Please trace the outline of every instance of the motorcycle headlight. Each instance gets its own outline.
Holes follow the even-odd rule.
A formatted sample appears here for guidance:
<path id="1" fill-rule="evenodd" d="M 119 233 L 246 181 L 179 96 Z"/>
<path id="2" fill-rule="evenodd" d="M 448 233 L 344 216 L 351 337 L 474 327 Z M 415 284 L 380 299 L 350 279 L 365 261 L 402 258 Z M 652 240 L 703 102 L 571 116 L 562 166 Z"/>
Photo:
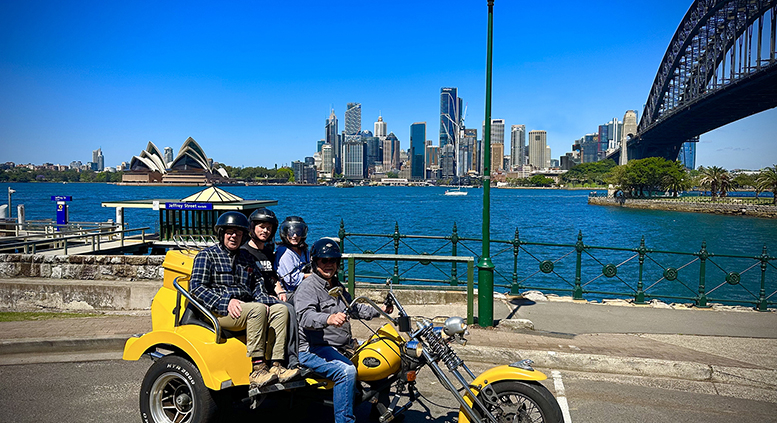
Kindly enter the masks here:
<path id="1" fill-rule="evenodd" d="M 443 330 L 445 334 L 449 336 L 453 336 L 459 334 L 464 334 L 467 328 L 467 324 L 463 318 L 454 316 L 456 317 L 451 317 L 446 320 Z"/>
<path id="2" fill-rule="evenodd" d="M 415 340 L 411 340 L 406 343 L 405 348 L 408 355 L 418 358 L 422 356 L 423 349 L 423 345 L 419 341 Z"/>

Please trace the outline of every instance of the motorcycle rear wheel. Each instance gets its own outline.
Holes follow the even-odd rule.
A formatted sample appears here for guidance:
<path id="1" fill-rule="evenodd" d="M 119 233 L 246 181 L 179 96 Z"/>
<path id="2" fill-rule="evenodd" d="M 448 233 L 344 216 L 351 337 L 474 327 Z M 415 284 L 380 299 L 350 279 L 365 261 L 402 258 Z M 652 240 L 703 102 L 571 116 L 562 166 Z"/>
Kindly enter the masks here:
<path id="1" fill-rule="evenodd" d="M 486 407 L 497 419 L 500 423 L 514 422 L 529 423 L 563 423 L 563 416 L 560 408 L 554 396 L 542 384 L 511 380 L 492 383 L 491 388 L 481 391 L 478 397 Z M 480 417 L 484 416 L 479 406 L 475 406 L 474 410 Z"/>

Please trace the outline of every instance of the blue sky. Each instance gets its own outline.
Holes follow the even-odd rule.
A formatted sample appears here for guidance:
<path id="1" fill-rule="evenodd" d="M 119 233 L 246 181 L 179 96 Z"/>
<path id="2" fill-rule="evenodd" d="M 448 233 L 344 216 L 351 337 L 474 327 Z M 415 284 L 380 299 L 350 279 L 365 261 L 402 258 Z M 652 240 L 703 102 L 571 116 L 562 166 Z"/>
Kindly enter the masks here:
<path id="1" fill-rule="evenodd" d="M 480 129 L 484 118 L 487 0 L 410 1 L 396 0 L 389 2 L 366 1 L 228 2 L 34 2 L 0 2 L 0 162 L 69 164 L 71 160 L 91 161 L 91 151 L 101 146 L 108 166 L 114 166 L 140 153 L 150 139 L 159 147 L 172 146 L 176 153 L 186 137 L 194 137 L 212 159 L 233 166 L 279 166 L 314 154 L 316 141 L 324 137 L 324 124 L 333 106 L 343 129 L 346 102 L 362 102 L 362 128 L 372 130 L 379 113 L 407 149 L 411 122 L 427 121 L 427 138 L 438 142 L 440 87 L 456 86 L 467 105 L 466 126 Z M 495 0 L 492 117 L 505 119 L 507 125 L 524 124 L 528 130 L 546 130 L 554 159 L 570 150 L 572 142 L 632 108 L 640 113 L 666 48 L 691 2 L 672 0 L 538 2 Z M 697 151 L 697 165 L 754 169 L 777 163 L 777 111 L 773 109 L 703 135 Z"/>

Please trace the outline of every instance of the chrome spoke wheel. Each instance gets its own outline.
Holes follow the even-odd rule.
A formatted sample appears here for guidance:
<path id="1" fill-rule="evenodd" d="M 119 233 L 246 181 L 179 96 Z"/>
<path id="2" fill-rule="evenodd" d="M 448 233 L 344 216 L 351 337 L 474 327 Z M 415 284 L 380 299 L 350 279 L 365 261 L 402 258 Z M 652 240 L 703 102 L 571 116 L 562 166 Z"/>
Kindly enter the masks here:
<path id="1" fill-rule="evenodd" d="M 194 404 L 192 389 L 188 382 L 175 373 L 165 373 L 158 378 L 151 387 L 150 410 L 155 421 L 160 422 L 185 423 L 190 422 Z"/>

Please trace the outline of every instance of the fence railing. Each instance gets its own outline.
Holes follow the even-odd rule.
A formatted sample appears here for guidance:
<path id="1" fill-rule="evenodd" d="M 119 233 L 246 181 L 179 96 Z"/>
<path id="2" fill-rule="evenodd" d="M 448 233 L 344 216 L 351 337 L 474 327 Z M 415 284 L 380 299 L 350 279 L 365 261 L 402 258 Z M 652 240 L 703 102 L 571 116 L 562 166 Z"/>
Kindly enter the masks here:
<path id="1" fill-rule="evenodd" d="M 474 321 L 474 261 L 473 257 L 429 255 L 374 254 L 347 253 L 342 256 L 346 264 L 345 269 L 342 270 L 348 276 L 345 279 L 347 288 L 352 297 L 354 297 L 356 279 L 361 276 L 356 276 L 356 271 L 357 263 L 372 263 L 378 261 L 394 262 L 394 274 L 382 280 L 391 279 L 393 284 L 400 285 L 402 281 L 408 280 L 400 277 L 397 270 L 400 262 L 414 262 L 421 265 L 429 265 L 433 263 L 442 263 L 465 264 L 467 268 L 466 278 L 467 304 L 467 320 L 468 324 L 472 325 Z M 416 285 L 413 289 L 420 289 Z"/>
<path id="2" fill-rule="evenodd" d="M 102 242 L 118 241 L 120 246 L 125 247 L 126 233 L 140 232 L 140 243 L 146 243 L 146 231 L 150 229 L 148 226 L 143 228 L 123 229 L 107 229 L 87 231 L 69 231 L 76 234 L 68 235 L 62 232 L 60 236 L 37 238 L 31 236 L 19 237 L 8 242 L 0 243 L 0 251 L 4 252 L 21 250 L 26 254 L 34 254 L 42 251 L 55 250 L 62 250 L 64 255 L 68 255 L 68 249 L 87 245 L 91 245 L 91 252 L 100 251 Z"/>
<path id="3" fill-rule="evenodd" d="M 653 299 L 691 302 L 699 308 L 709 307 L 711 303 L 727 303 L 752 306 L 761 312 L 777 305 L 777 257 L 770 256 L 765 245 L 759 254 L 749 255 L 718 254 L 707 249 L 706 242 L 702 242 L 699 251 L 682 252 L 647 248 L 644 236 L 638 245 L 631 248 L 587 245 L 580 231 L 575 242 L 567 244 L 536 242 L 520 239 L 517 229 L 514 238 L 507 240 L 491 240 L 495 290 L 516 295 L 526 290 L 568 294 L 576 300 L 606 298 L 631 298 L 637 304 L 644 304 Z M 456 224 L 448 236 L 413 235 L 401 233 L 396 223 L 392 234 L 348 233 L 342 220 L 338 234 L 343 253 L 355 253 L 364 264 L 348 281 L 384 281 L 390 276 L 396 284 L 410 283 L 457 289 L 459 285 L 459 262 L 451 260 L 449 266 L 443 261 L 415 259 L 417 263 L 400 265 L 403 260 L 396 259 L 392 268 L 368 259 L 380 255 L 432 257 L 447 254 L 453 257 L 470 257 L 479 261 L 480 239 L 459 236 Z"/>
<path id="4" fill-rule="evenodd" d="M 709 195 L 699 195 L 696 192 L 694 195 L 682 194 L 675 196 L 671 194 L 661 193 L 649 196 L 631 196 L 626 194 L 621 197 L 620 194 L 609 194 L 606 192 L 600 192 L 594 191 L 589 193 L 589 197 L 614 198 L 621 198 L 625 200 L 633 199 L 640 200 L 661 201 L 683 203 L 723 204 L 760 205 L 771 206 L 775 204 L 771 193 L 761 193 L 758 198 L 750 196 L 741 196 L 730 194 L 725 197 L 716 196 L 714 199 Z"/>

